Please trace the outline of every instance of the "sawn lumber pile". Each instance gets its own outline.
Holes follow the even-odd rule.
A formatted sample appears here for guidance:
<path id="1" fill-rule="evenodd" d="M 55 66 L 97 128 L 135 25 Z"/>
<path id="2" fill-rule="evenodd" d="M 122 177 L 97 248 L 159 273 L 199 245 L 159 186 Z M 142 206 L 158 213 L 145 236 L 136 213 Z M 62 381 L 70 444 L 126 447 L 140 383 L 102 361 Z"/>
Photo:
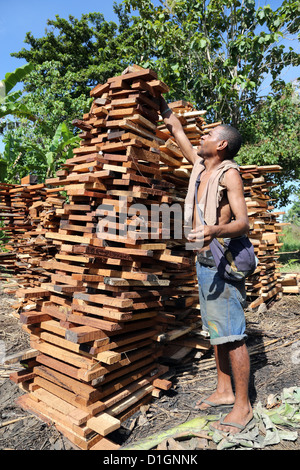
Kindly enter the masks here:
<path id="1" fill-rule="evenodd" d="M 280 278 L 280 280 L 282 288 L 282 292 L 285 294 L 300 294 L 300 274 L 298 273 L 281 273 Z"/>
<path id="2" fill-rule="evenodd" d="M 21 311 L 20 319 L 23 329 L 29 333 L 32 355 L 23 362 L 27 367 L 10 377 L 28 392 L 19 399 L 19 404 L 47 421 L 54 422 L 58 429 L 79 449 L 114 449 L 118 447 L 109 435 L 142 406 L 173 384 L 166 379 L 169 367 L 160 360 L 169 355 L 171 341 L 175 360 L 193 348 L 205 351 L 209 348 L 208 341 L 199 336 L 200 319 L 196 276 L 193 253 L 184 250 L 185 240 L 174 236 L 175 214 L 171 215 L 170 227 L 165 225 L 160 212 L 161 206 L 176 203 L 177 211 L 182 211 L 191 167 L 182 156 L 175 142 L 163 126 L 158 126 L 159 96 L 168 90 L 152 70 L 133 67 L 91 90 L 93 102 L 89 113 L 73 122 L 81 131 L 81 145 L 74 150 L 74 157 L 66 161 L 55 177 L 46 181 L 47 197 L 56 196 L 65 190 L 67 201 L 52 214 L 55 220 L 42 235 L 58 250 L 52 258 L 39 264 L 50 279 L 36 287 L 20 289 L 17 293 L 21 301 L 27 299 L 35 305 L 34 309 Z M 267 221 L 270 233 L 276 224 L 276 215 L 269 215 L 267 187 L 262 179 L 257 185 L 255 180 L 275 168 L 243 167 L 246 194 L 260 194 L 264 203 L 251 211 L 252 233 L 259 242 L 256 246 L 261 265 L 256 274 L 260 281 L 263 273 L 275 273 L 277 241 L 256 228 Z M 173 104 L 194 146 L 201 133 L 209 131 L 202 112 L 195 112 L 186 102 L 177 102 Z M 261 299 L 261 292 L 255 288 L 250 291 L 255 298 Z"/>
<path id="3" fill-rule="evenodd" d="M 115 444 L 105 437 L 143 405 L 173 384 L 163 378 L 169 367 L 158 362 L 163 352 L 163 342 L 157 340 L 167 329 L 169 320 L 177 324 L 176 312 L 199 301 L 189 293 L 194 290 L 195 276 L 192 268 L 193 257 L 183 252 L 180 241 L 170 248 L 168 239 L 162 237 L 165 229 L 160 218 L 153 220 L 148 217 L 150 209 L 157 214 L 162 203 L 172 203 L 175 194 L 173 185 L 161 178 L 159 146 L 165 142 L 156 136 L 156 123 L 158 119 L 158 96 L 167 89 L 151 70 L 129 70 L 122 75 L 92 89 L 93 104 L 89 113 L 73 123 L 82 130 L 80 147 L 74 150 L 74 158 L 67 160 L 56 178 L 48 179 L 45 184 L 65 190 L 69 201 L 55 213 L 61 218 L 58 231 L 45 234 L 59 249 L 53 260 L 42 263 L 42 267 L 51 274 L 51 281 L 33 289 L 20 289 L 17 293 L 20 299 L 26 297 L 35 301 L 36 309 L 21 312 L 20 321 L 30 336 L 31 347 L 38 352 L 28 369 L 12 376 L 12 380 L 22 384 L 30 392 L 19 400 L 20 405 L 51 421 L 78 447 L 84 449 L 115 448 Z M 188 332 L 199 326 L 199 316 L 191 310 L 188 319 Z"/>
<path id="4" fill-rule="evenodd" d="M 268 179 L 267 175 L 275 172 L 279 172 L 283 169 L 279 165 L 262 166 L 250 165 L 241 167 L 241 173 L 244 181 L 245 195 L 250 225 L 249 237 L 254 246 L 255 251 L 259 262 L 255 273 L 246 279 L 246 286 L 250 308 L 255 308 L 264 303 L 268 303 L 272 300 L 277 298 L 282 291 L 279 269 L 279 250 L 282 245 L 280 238 L 282 234 L 282 223 L 279 222 L 279 216 L 283 213 L 274 211 L 274 207 L 268 191 L 273 185 Z"/>
<path id="5" fill-rule="evenodd" d="M 0 183 L 0 228 L 2 235 L 4 244 L 13 234 L 11 227 L 15 212 L 11 205 L 10 190 L 16 186 L 4 183 Z M 6 279 L 6 274 L 10 275 L 10 274 L 14 273 L 14 267 L 16 256 L 12 248 L 9 247 L 5 249 L 7 250 L 0 253 L 0 279 Z"/>
<path id="6" fill-rule="evenodd" d="M 38 286 L 49 279 L 47 272 L 41 266 L 41 262 L 45 260 L 50 259 L 54 256 L 56 249 L 51 240 L 45 238 L 45 234 L 50 231 L 59 229 L 53 221 L 50 214 L 55 214 L 56 208 L 63 206 L 64 198 L 60 195 L 56 195 L 55 199 L 52 194 L 49 195 L 45 184 L 35 184 L 31 176 L 23 178 L 20 185 L 7 185 L 1 184 L 0 192 L 1 198 L 1 216 L 4 227 L 0 229 L 5 232 L 5 242 L 3 245 L 6 251 L 0 254 L 2 278 L 6 279 L 8 275 L 12 276 L 19 287 L 31 287 Z"/>

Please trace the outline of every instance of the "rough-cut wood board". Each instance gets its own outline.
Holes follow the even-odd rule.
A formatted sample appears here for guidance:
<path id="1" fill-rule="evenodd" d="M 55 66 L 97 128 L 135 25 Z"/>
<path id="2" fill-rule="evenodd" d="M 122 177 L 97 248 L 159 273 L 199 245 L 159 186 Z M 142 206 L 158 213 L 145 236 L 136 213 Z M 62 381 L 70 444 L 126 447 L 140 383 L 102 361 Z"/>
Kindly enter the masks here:
<path id="1" fill-rule="evenodd" d="M 31 397 L 43 402 L 48 405 L 67 416 L 72 422 L 78 426 L 86 423 L 88 418 L 89 418 L 89 414 L 85 411 L 81 410 L 49 392 L 41 388 L 40 388 L 31 393 Z"/>
<path id="2" fill-rule="evenodd" d="M 100 441 L 93 446 L 89 448 L 91 449 L 89 450 L 97 450 L 108 451 L 106 450 L 114 451 L 119 450 L 121 446 L 120 445 L 113 442 L 106 438 L 102 438 L 104 439 L 98 440 Z"/>
<path id="3" fill-rule="evenodd" d="M 81 398 L 77 396 L 73 393 L 51 382 L 40 377 L 35 377 L 34 382 L 35 385 L 39 386 L 44 389 L 66 401 L 74 406 L 79 408 L 84 411 L 88 413 L 92 416 L 104 410 L 106 408 L 102 402 L 98 401 L 92 404 L 86 405 L 86 400 L 82 400 Z"/>
<path id="4" fill-rule="evenodd" d="M 103 334 L 101 330 L 100 331 L 96 328 L 94 328 L 83 326 L 79 326 L 81 327 L 73 327 L 70 329 L 66 330 L 65 335 L 66 339 L 75 343 L 79 343 L 79 344 L 88 342 L 96 340 L 102 338 Z"/>
<path id="5" fill-rule="evenodd" d="M 50 315 L 63 321 L 69 321 L 75 324 L 97 328 L 106 331 L 111 331 L 120 330 L 123 328 L 120 324 L 108 321 L 87 316 L 79 315 L 70 313 L 71 311 L 69 308 L 64 310 L 63 307 L 58 307 L 54 306 L 43 306 L 42 309 L 45 315 L 48 313 L 48 317 L 46 320 L 52 319 Z"/>
<path id="6" fill-rule="evenodd" d="M 13 372 L 15 373 L 11 373 L 9 377 L 11 381 L 12 381 L 17 384 L 24 382 L 31 381 L 35 377 L 35 373 L 31 370 L 24 369 L 24 370 Z"/>
<path id="7" fill-rule="evenodd" d="M 39 354 L 37 357 L 37 362 L 60 372 L 75 379 L 79 379 L 80 378 L 78 374 L 78 373 L 80 369 L 76 368 L 69 364 L 67 364 L 55 358 L 53 358 L 44 354 Z"/>
<path id="8" fill-rule="evenodd" d="M 106 413 L 103 413 L 99 416 L 93 417 L 88 420 L 87 422 L 87 426 L 99 434 L 103 436 L 105 436 L 117 429 L 119 429 L 121 425 L 120 421 L 114 417 Z"/>
<path id="9" fill-rule="evenodd" d="M 37 357 L 39 353 L 35 348 L 29 348 L 5 357 L 3 363 L 4 365 L 13 364 L 20 362 Z"/>

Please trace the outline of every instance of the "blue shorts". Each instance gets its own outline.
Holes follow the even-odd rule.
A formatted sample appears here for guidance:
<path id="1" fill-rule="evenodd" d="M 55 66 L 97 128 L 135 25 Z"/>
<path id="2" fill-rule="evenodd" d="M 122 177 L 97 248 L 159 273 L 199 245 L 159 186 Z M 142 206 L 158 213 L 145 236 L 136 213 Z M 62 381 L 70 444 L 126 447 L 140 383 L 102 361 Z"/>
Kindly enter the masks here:
<path id="1" fill-rule="evenodd" d="M 245 333 L 246 324 L 245 321 L 244 308 L 247 304 L 246 299 L 245 281 L 230 282 L 226 281 L 219 276 L 216 267 L 211 267 L 200 264 L 197 260 L 196 266 L 198 281 L 200 306 L 203 329 L 209 332 L 211 345 L 216 345 L 241 340 L 247 337 Z"/>

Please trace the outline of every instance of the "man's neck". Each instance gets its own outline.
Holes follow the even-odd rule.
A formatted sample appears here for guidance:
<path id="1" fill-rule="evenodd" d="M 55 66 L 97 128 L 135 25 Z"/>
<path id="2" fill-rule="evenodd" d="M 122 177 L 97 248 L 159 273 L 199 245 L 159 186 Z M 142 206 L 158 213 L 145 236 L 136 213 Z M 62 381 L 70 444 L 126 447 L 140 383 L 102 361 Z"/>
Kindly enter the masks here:
<path id="1" fill-rule="evenodd" d="M 218 168 L 218 167 L 222 162 L 223 161 L 218 155 L 215 156 L 207 159 L 204 159 L 204 163 L 203 161 L 206 171 L 207 172 L 211 172 Z"/>

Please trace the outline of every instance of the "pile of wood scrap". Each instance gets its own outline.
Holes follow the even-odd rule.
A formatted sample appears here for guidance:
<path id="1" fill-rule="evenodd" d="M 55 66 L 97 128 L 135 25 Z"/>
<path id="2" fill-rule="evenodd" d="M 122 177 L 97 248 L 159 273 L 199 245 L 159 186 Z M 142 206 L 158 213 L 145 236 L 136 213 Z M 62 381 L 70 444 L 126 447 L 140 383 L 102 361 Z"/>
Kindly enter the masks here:
<path id="1" fill-rule="evenodd" d="M 282 232 L 282 225 L 279 221 L 279 217 L 283 212 L 274 212 L 274 207 L 268 191 L 274 185 L 268 179 L 266 175 L 282 171 L 281 167 L 277 165 L 261 166 L 249 165 L 241 167 L 241 174 L 244 181 L 245 197 L 248 210 L 248 214 L 250 225 L 249 237 L 254 246 L 255 252 L 259 262 L 256 271 L 246 281 L 246 286 L 249 304 L 250 308 L 255 308 L 264 303 L 268 303 L 277 297 L 282 291 L 279 272 L 278 253 L 281 246 L 280 236 Z"/>
<path id="2" fill-rule="evenodd" d="M 158 117 L 158 97 L 166 88 L 153 71 L 135 68 L 92 89 L 93 104 L 89 113 L 73 124 L 82 130 L 80 147 L 74 150 L 74 157 L 66 161 L 59 176 L 45 182 L 66 192 L 69 201 L 55 213 L 60 217 L 59 231 L 46 233 L 46 237 L 54 241 L 59 250 L 53 259 L 41 264 L 51 275 L 51 283 L 42 283 L 40 287 L 20 290 L 17 295 L 35 300 L 36 309 L 20 312 L 20 322 L 30 335 L 31 347 L 37 351 L 36 364 L 25 373 L 21 371 L 12 378 L 28 389 L 29 393 L 20 399 L 20 405 L 51 421 L 77 446 L 83 449 L 115 447 L 106 437 L 142 405 L 158 394 L 158 390 L 171 388 L 171 382 L 162 378 L 169 368 L 158 361 L 163 352 L 163 344 L 156 338 L 167 330 L 168 308 L 172 313 L 174 322 L 184 303 L 191 306 L 189 285 L 193 286 L 195 281 L 191 258 L 181 251 L 181 244 L 168 247 L 168 239 L 163 239 L 164 228 L 161 217 L 154 221 L 148 218 L 150 211 L 158 211 L 162 203 L 172 203 L 172 185 L 161 178 L 159 145 L 163 142 L 155 134 Z M 198 323 L 198 318 L 191 315 L 189 320 L 194 328 Z M 187 290 L 179 289 L 184 280 Z M 170 301 L 165 312 L 164 301 Z"/>
<path id="3" fill-rule="evenodd" d="M 300 292 L 300 274 L 298 273 L 281 273 L 280 276 L 280 280 L 279 278 L 282 288 L 282 290 L 283 294 L 299 294 Z"/>
<path id="4" fill-rule="evenodd" d="M 6 240 L 3 246 L 6 252 L 1 253 L 1 259 L 5 258 L 6 261 L 2 267 L 5 270 L 3 276 L 12 275 L 21 287 L 29 287 L 38 286 L 49 279 L 47 272 L 41 266 L 41 262 L 53 257 L 56 250 L 55 244 L 45 238 L 45 233 L 55 229 L 49 223 L 48 211 L 52 213 L 58 205 L 51 202 L 44 183 L 38 184 L 34 184 L 36 179 L 29 175 L 23 178 L 20 185 L 6 185 L 5 194 L 1 191 L 2 198 L 1 203 L 3 218 L 3 229 L 6 235 Z M 59 197 L 61 208 L 65 198 Z"/>
<path id="5" fill-rule="evenodd" d="M 6 246 L 7 241 L 10 239 L 13 234 L 12 231 L 13 219 L 15 215 L 15 211 L 11 206 L 10 190 L 16 187 L 13 185 L 4 183 L 0 183 L 0 232 L 2 245 L 1 246 L 3 251 L 1 251 L 0 256 L 1 263 L 0 264 L 0 279 L 7 279 L 7 276 L 14 274 L 14 268 L 16 257 L 16 255 L 12 246 Z"/>

